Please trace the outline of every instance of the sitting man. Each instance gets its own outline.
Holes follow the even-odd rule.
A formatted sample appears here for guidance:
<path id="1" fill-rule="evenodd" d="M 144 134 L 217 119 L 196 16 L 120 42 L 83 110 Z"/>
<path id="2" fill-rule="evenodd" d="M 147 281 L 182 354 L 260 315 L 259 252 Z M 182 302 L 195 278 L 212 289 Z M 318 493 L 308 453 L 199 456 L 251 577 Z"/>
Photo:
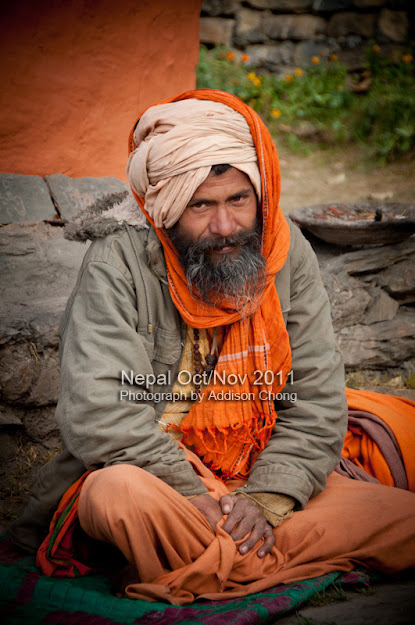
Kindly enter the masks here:
<path id="1" fill-rule="evenodd" d="M 349 571 L 357 564 L 394 572 L 415 565 L 415 495 L 405 490 L 348 478 L 332 472 L 339 461 L 347 426 L 343 365 L 332 331 L 329 304 L 312 250 L 297 228 L 286 220 L 279 206 L 280 179 L 277 154 L 269 133 L 254 111 L 231 95 L 210 90 L 189 92 L 146 110 L 132 131 L 127 172 L 134 195 L 111 207 L 98 203 L 92 216 L 101 235 L 89 248 L 60 328 L 62 383 L 57 415 L 65 450 L 44 470 L 26 512 L 10 531 L 15 541 L 26 548 L 42 546 L 37 561 L 50 573 L 52 531 L 45 540 L 45 529 L 63 492 L 70 486 L 73 518 L 91 538 L 117 546 L 130 564 L 131 577 L 122 584 L 127 596 L 183 604 L 200 597 L 215 599 L 235 597 L 335 570 Z M 93 227 L 84 214 L 68 227 L 68 235 L 79 239 Z M 70 508 L 64 496 L 54 523 Z"/>

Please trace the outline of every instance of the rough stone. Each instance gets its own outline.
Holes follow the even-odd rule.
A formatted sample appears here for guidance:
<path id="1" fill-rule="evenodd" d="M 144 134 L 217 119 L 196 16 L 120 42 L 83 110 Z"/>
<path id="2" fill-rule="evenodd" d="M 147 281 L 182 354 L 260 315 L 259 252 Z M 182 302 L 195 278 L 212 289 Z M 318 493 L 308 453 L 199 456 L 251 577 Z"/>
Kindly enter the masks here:
<path id="1" fill-rule="evenodd" d="M 365 312 L 362 323 L 366 324 L 370 324 L 394 319 L 399 309 L 399 302 L 398 302 L 387 294 L 384 290 L 375 287 L 371 293 L 372 299 L 368 307 Z"/>
<path id="2" fill-rule="evenodd" d="M 17 407 L 5 404 L 0 406 L 0 426 L 23 426 L 23 421 L 24 409 Z"/>
<path id="3" fill-rule="evenodd" d="M 303 11 L 311 8 L 313 3 L 312 0 L 248 0 L 248 3 L 252 6 L 258 9 L 284 10 L 297 11 Z"/>
<path id="4" fill-rule="evenodd" d="M 201 43 L 206 44 L 223 45 L 228 47 L 231 46 L 233 29 L 235 24 L 235 20 L 217 17 L 200 17 L 200 24 L 199 37 Z"/>
<path id="5" fill-rule="evenodd" d="M 294 44 L 291 42 L 285 42 L 281 44 L 271 45 L 258 45 L 248 46 L 246 50 L 247 54 L 250 56 L 250 60 L 253 65 L 267 69 L 271 71 L 279 71 L 282 66 L 289 65 L 293 62 Z"/>
<path id="6" fill-rule="evenodd" d="M 264 22 L 263 29 L 266 35 L 271 39 L 283 39 L 301 40 L 314 39 L 319 34 L 324 34 L 326 31 L 327 23 L 323 18 L 310 15 L 272 15 Z"/>
<path id="7" fill-rule="evenodd" d="M 39 176 L 35 175 L 31 176 L 16 174 L 10 174 L 4 173 L 0 175 L 0 224 L 6 224 L 23 221 L 51 219 L 55 216 L 56 211 L 50 196 L 48 188 L 44 180 Z"/>
<path id="8" fill-rule="evenodd" d="M 216 17 L 222 15 L 234 15 L 239 8 L 242 0 L 204 0 L 202 4 L 201 11 L 202 15 L 207 15 L 212 17 Z"/>
<path id="9" fill-rule="evenodd" d="M 236 45 L 245 46 L 248 44 L 266 42 L 267 38 L 264 32 L 263 27 L 270 15 L 268 12 L 253 11 L 253 10 L 243 8 L 239 11 L 237 16 L 234 41 Z"/>
<path id="10" fill-rule="evenodd" d="M 387 9 L 382 9 L 379 19 L 378 26 L 380 33 L 392 41 L 399 43 L 405 41 L 409 27 L 409 22 L 407 13 L 404 11 L 395 11 Z"/>
<path id="11" fill-rule="evenodd" d="M 347 368 L 364 368 L 373 369 L 397 366 L 401 366 L 404 361 L 414 357 L 415 353 L 415 337 L 414 333 L 415 315 L 415 310 L 402 306 L 393 320 L 380 322 L 367 325 L 362 324 L 345 327 L 336 332 L 336 337 Z"/>
<path id="12" fill-rule="evenodd" d="M 98 198 L 114 192 L 118 192 L 128 189 L 128 184 L 114 177 L 86 177 L 74 178 L 61 174 L 55 174 L 45 177 L 52 196 L 62 218 L 68 219 L 94 202 Z"/>
<path id="13" fill-rule="evenodd" d="M 383 7 L 389 1 L 387 0 L 353 0 L 353 5 L 358 8 L 372 8 Z"/>
<path id="14" fill-rule="evenodd" d="M 341 257 L 341 261 L 344 265 L 347 272 L 352 275 L 364 274 L 370 272 L 376 272 L 391 266 L 401 261 L 407 261 L 410 257 L 415 255 L 415 237 L 412 237 L 400 243 L 393 245 L 384 245 L 372 248 L 364 248 L 351 252 L 346 253 Z"/>
<path id="15" fill-rule="evenodd" d="M 340 330 L 344 327 L 361 323 L 365 312 L 371 301 L 371 297 L 367 288 L 356 279 L 349 276 L 345 271 L 327 269 L 322 268 L 321 271 L 324 284 L 330 300 L 333 325 L 335 330 Z"/>
<path id="16" fill-rule="evenodd" d="M 369 13 L 364 14 L 353 12 L 341 12 L 331 16 L 328 26 L 328 35 L 332 37 L 346 36 L 350 34 L 359 35 L 366 38 L 374 37 L 376 24 L 376 15 Z"/>
<path id="17" fill-rule="evenodd" d="M 32 441 L 43 444 L 48 447 L 55 446 L 60 439 L 59 429 L 55 417 L 55 405 L 31 410 L 27 410 L 24 417 L 24 424 L 26 432 Z"/>
<path id="18" fill-rule="evenodd" d="M 310 41 L 303 41 L 295 45 L 295 48 L 293 56 L 293 61 L 296 66 L 306 67 L 312 64 L 312 58 L 315 56 L 323 57 L 327 57 L 330 52 L 330 48 L 326 44 Z"/>
<path id="19" fill-rule="evenodd" d="M 387 267 L 376 275 L 378 284 L 384 288 L 387 292 L 401 303 L 415 303 L 415 257 L 402 261 Z"/>
<path id="20" fill-rule="evenodd" d="M 334 11 L 347 9 L 352 6 L 352 0 L 314 0 L 313 5 L 313 10 L 317 12 L 330 12 Z"/>
<path id="21" fill-rule="evenodd" d="M 58 344 L 58 325 L 69 295 L 75 283 L 79 268 L 87 246 L 64 239 L 62 230 L 39 222 L 30 224 L 12 224 L 0 229 L 0 269 L 3 279 L 0 289 L 0 314 L 2 321 L 0 336 L 0 386 L 2 390 L 2 400 L 9 403 L 16 402 L 22 405 L 40 406 L 54 403 L 57 399 L 59 387 Z"/>
<path id="22" fill-rule="evenodd" d="M 16 439 L 10 434 L 4 431 L 0 431 L 0 466 L 14 459 L 18 452 L 18 445 Z"/>

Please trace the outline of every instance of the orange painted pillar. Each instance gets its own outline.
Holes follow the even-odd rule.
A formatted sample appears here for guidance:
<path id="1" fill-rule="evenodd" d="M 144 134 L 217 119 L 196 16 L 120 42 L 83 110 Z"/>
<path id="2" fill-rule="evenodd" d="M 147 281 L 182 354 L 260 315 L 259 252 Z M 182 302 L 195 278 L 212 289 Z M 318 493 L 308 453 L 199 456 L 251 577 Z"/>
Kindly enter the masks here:
<path id="1" fill-rule="evenodd" d="M 125 179 L 128 133 L 138 114 L 147 106 L 158 100 L 195 87 L 195 69 L 198 61 L 200 0 L 70 0 L 21 0 L 15 3 L 11 2 L 2 10 L 0 123 L 0 172 L 38 174 L 63 173 L 72 176 L 115 176 Z"/>

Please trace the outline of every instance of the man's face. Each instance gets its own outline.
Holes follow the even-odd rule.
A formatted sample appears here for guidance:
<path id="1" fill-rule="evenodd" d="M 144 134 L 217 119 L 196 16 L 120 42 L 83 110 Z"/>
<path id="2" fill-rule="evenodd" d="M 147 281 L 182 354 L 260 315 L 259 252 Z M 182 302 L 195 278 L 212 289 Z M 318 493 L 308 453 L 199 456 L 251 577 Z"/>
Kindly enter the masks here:
<path id="1" fill-rule="evenodd" d="M 220 262 L 225 257 L 236 257 L 241 249 L 236 237 L 245 231 L 254 231 L 257 218 L 257 198 L 253 187 L 247 175 L 232 167 L 221 175 L 217 175 L 211 172 L 205 181 L 199 186 L 178 222 L 177 229 L 179 233 L 193 242 L 204 240 L 211 240 L 213 249 L 209 253 L 213 262 Z"/>
<path id="2" fill-rule="evenodd" d="M 211 172 L 205 182 L 199 186 L 178 222 L 168 231 L 168 235 L 176 248 L 191 291 L 196 290 L 201 299 L 210 304 L 217 305 L 224 300 L 244 315 L 250 313 L 251 305 L 263 289 L 265 277 L 265 260 L 261 253 L 261 227 L 260 220 L 257 216 L 257 198 L 253 187 L 249 179 L 245 174 L 234 168 L 231 168 L 219 176 Z"/>

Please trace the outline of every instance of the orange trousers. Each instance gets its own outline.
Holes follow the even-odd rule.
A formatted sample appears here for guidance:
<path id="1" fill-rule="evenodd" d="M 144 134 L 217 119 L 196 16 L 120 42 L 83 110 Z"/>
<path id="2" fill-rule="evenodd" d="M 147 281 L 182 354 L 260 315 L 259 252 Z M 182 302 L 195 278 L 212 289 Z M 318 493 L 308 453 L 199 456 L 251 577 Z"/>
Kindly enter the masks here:
<path id="1" fill-rule="evenodd" d="M 136 466 L 120 464 L 92 472 L 87 478 L 82 488 L 79 503 L 79 519 L 82 527 L 91 537 L 116 545 L 128 560 L 136 565 L 141 582 L 126 586 L 127 597 L 151 600 L 164 600 L 176 605 L 188 604 L 198 598 L 227 599 L 261 591 L 280 583 L 293 582 L 321 575 L 331 571 L 350 571 L 359 564 L 391 574 L 415 566 L 415 494 L 397 488 L 352 480 L 333 473 L 328 479 L 327 488 L 308 503 L 305 509 L 294 513 L 293 517 L 274 530 L 275 544 L 271 552 L 261 560 L 257 555 L 259 545 L 243 556 L 238 551 L 239 543 L 221 529 L 221 520 L 214 533 L 203 516 L 189 501 L 159 479 Z M 218 498 L 241 485 L 237 480 L 226 487 L 220 483 L 192 452 L 187 451 L 188 459 L 198 471 L 211 496 Z"/>

